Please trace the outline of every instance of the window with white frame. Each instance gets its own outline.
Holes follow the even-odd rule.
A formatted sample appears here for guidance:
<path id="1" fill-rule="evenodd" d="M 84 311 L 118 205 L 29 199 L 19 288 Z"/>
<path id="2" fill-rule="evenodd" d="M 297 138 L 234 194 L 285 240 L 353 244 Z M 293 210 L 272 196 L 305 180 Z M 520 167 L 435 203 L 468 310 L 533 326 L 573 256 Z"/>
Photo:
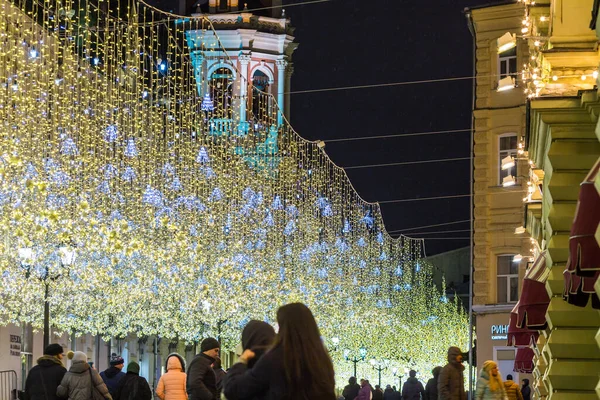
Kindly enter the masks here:
<path id="1" fill-rule="evenodd" d="M 516 179 L 517 175 L 517 164 L 516 160 L 518 152 L 518 145 L 517 134 L 510 133 L 512 134 L 506 134 L 499 137 L 499 148 L 498 159 L 499 171 L 498 184 L 501 185 L 504 177 L 511 175 Z M 509 156 L 515 158 L 514 166 L 503 170 L 502 167 L 502 160 Z"/>
<path id="2" fill-rule="evenodd" d="M 519 263 L 513 261 L 514 255 L 499 255 L 497 258 L 497 302 L 501 304 L 508 303 L 516 303 L 518 300 L 518 271 Z"/>
<path id="3" fill-rule="evenodd" d="M 513 48 L 501 53 L 499 53 L 498 58 L 499 63 L 498 66 L 499 80 L 504 78 L 510 76 L 516 79 L 517 73 L 517 60 L 516 47 Z"/>

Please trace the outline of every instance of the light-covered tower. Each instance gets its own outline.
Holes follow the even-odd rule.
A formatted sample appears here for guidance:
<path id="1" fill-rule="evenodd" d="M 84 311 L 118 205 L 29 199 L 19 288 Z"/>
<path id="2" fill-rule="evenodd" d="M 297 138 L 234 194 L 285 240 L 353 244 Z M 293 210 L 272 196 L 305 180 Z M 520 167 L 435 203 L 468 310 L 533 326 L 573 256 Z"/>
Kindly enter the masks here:
<path id="1" fill-rule="evenodd" d="M 215 134 L 223 134 L 234 131 L 240 134 L 247 134 L 253 125 L 264 122 L 266 117 L 274 128 L 282 124 L 284 115 L 289 118 L 289 96 L 292 68 L 292 54 L 298 45 L 293 42 L 293 29 L 281 6 L 281 0 L 258 0 L 241 3 L 236 0 L 202 0 L 196 3 L 194 16 L 203 15 L 209 19 L 215 31 L 201 29 L 185 31 L 195 71 L 198 93 L 205 101 L 205 109 L 218 108 L 219 112 L 212 115 L 212 122 Z M 264 93 L 270 94 L 274 97 L 270 100 Z"/>

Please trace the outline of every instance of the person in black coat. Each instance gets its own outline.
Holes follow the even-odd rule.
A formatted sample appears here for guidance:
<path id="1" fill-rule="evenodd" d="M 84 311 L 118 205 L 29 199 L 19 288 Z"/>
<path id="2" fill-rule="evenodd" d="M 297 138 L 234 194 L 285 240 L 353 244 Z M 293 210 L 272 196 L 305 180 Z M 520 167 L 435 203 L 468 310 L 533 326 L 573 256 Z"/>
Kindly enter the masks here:
<path id="1" fill-rule="evenodd" d="M 216 376 L 212 366 L 219 354 L 220 350 L 220 344 L 215 338 L 207 338 L 202 341 L 201 346 L 201 353 L 195 356 L 189 365 L 187 375 L 186 392 L 187 390 L 189 400 L 217 400 L 219 395 L 217 388 Z"/>
<path id="2" fill-rule="evenodd" d="M 343 396 L 345 400 L 354 400 L 358 395 L 359 389 L 360 391 L 360 386 L 357 382 L 357 381 L 356 377 L 350 377 L 348 381 L 348 385 L 345 386 L 342 395 Z"/>
<path id="3" fill-rule="evenodd" d="M 433 378 L 429 379 L 426 385 L 425 389 L 425 393 L 424 400 L 438 400 L 438 380 L 442 367 L 437 365 L 432 371 Z"/>
<path id="4" fill-rule="evenodd" d="M 281 307 L 277 313 L 277 320 L 280 328 L 271 350 L 267 351 L 253 367 L 249 369 L 247 364 L 256 354 L 247 348 L 240 357 L 240 361 L 229 369 L 224 382 L 224 395 L 229 400 L 249 400 L 253 399 L 270 400 L 298 400 L 303 399 L 326 400 L 336 400 L 333 365 L 327 351 L 322 342 L 316 322 L 311 312 L 303 303 L 293 303 Z"/>
<path id="5" fill-rule="evenodd" d="M 425 391 L 422 384 L 418 380 L 416 377 L 416 371 L 412 370 L 409 373 L 409 377 L 403 386 L 402 391 L 402 399 L 411 400 L 419 400 L 425 397 Z"/>
<path id="6" fill-rule="evenodd" d="M 523 400 L 530 400 L 531 398 L 531 388 L 529 384 L 529 379 L 524 379 L 522 380 L 523 384 L 521 389 L 522 397 L 523 395 Z"/>
<path id="7" fill-rule="evenodd" d="M 130 362 L 127 366 L 127 372 L 123 378 L 119 382 L 113 400 L 152 400 L 152 392 L 146 379 L 139 376 L 140 366 L 135 362 Z"/>
<path id="8" fill-rule="evenodd" d="M 44 351 L 44 355 L 37 360 L 37 365 L 32 368 L 27 376 L 25 385 L 24 400 L 57 400 L 56 391 L 67 371 L 61 361 L 64 356 L 64 352 L 62 346 L 54 343 L 47 346 Z"/>
<path id="9" fill-rule="evenodd" d="M 269 349 L 271 348 L 276 336 L 274 328 L 265 321 L 251 320 L 246 326 L 242 332 L 242 350 L 252 350 L 256 356 L 248 360 L 248 369 L 252 368 L 265 353 Z"/>

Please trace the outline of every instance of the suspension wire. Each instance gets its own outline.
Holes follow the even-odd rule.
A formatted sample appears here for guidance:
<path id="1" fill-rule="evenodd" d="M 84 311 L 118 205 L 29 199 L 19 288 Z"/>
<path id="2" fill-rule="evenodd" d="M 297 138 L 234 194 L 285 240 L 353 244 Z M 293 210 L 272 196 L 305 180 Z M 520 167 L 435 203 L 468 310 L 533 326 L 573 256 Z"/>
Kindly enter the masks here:
<path id="1" fill-rule="evenodd" d="M 469 132 L 472 130 L 470 128 L 468 129 L 444 130 L 408 133 L 387 135 L 373 136 L 356 137 L 333 139 L 323 140 L 323 142 L 328 143 L 340 142 L 355 141 L 364 140 L 379 139 L 383 139 L 401 137 L 421 136 L 428 135 L 443 134 L 452 133 Z"/>
<path id="2" fill-rule="evenodd" d="M 433 83 L 457 81 L 472 80 L 476 78 L 495 77 L 499 77 L 499 74 L 490 74 L 492 75 L 478 76 L 467 76 L 457 77 L 437 78 L 420 80 L 408 81 L 392 82 L 377 84 L 353 85 L 354 86 L 337 87 L 314 89 L 301 90 L 285 92 L 283 94 L 303 94 L 312 93 L 329 92 L 362 89 L 372 88 L 389 87 L 420 84 Z"/>
<path id="3" fill-rule="evenodd" d="M 296 3 L 285 5 L 272 6 L 245 10 L 233 11 L 225 13 L 226 14 L 238 14 L 242 12 L 249 12 L 267 10 L 272 9 L 283 8 L 287 8 L 296 6 L 300 6 L 314 4 L 335 1 L 333 0 L 311 0 L 313 1 L 308 1 Z"/>
<path id="4" fill-rule="evenodd" d="M 470 237 L 435 237 L 431 238 L 421 237 L 412 237 L 406 236 L 407 238 L 415 240 L 469 240 L 472 238 Z"/>
<path id="5" fill-rule="evenodd" d="M 403 202 L 424 201 L 432 200 L 447 199 L 458 198 L 471 197 L 471 195 L 469 194 L 465 194 L 461 195 L 453 195 L 443 196 L 431 197 L 423 198 L 403 199 L 391 200 L 383 201 L 379 201 L 376 203 L 382 204 L 399 203 Z"/>
<path id="6" fill-rule="evenodd" d="M 408 231 L 427 228 L 431 227 L 435 227 L 449 225 L 458 224 L 463 223 L 470 222 L 470 218 L 465 220 L 453 221 L 444 223 L 436 224 L 421 226 L 402 229 L 389 231 L 388 232 L 392 233 L 399 232 Z"/>
<path id="7" fill-rule="evenodd" d="M 402 233 L 405 235 L 420 235 L 439 234 L 453 233 L 464 232 L 470 232 L 470 229 L 464 229 L 462 230 L 456 230 L 442 231 L 422 232 L 412 232 Z"/>
<path id="8" fill-rule="evenodd" d="M 419 164 L 436 163 L 456 161 L 470 160 L 470 157 L 463 157 L 459 158 L 453 158 L 430 160 L 413 161 L 393 163 L 381 164 L 376 164 L 353 166 L 341 167 L 347 170 L 355 169 L 383 167 L 394 166 L 412 165 Z"/>

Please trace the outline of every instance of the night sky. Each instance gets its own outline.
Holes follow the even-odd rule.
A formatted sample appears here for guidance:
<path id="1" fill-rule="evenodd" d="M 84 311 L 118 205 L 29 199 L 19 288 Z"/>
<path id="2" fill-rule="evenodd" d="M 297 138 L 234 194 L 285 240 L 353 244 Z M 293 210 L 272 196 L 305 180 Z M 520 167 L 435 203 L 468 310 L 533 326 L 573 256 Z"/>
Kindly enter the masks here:
<path id="1" fill-rule="evenodd" d="M 292 80 L 292 91 L 456 77 L 472 76 L 472 39 L 463 11 L 465 7 L 478 5 L 477 0 L 364 0 L 333 0 L 329 2 L 290 7 L 285 10 L 296 28 L 295 37 L 300 45 L 293 57 L 295 70 Z M 292 95 L 291 123 L 306 140 L 321 140 L 444 130 L 467 129 L 471 128 L 472 81 L 461 81 Z M 367 201 L 381 201 L 470 194 L 469 160 L 440 163 L 348 170 L 348 175 L 360 195 Z M 338 166 L 351 166 L 463 157 L 470 157 L 470 136 L 469 132 L 414 137 L 328 143 L 325 151 Z M 469 229 L 469 223 L 419 229 L 410 228 L 470 219 L 470 199 L 464 198 L 382 204 L 387 231 L 432 232 Z M 470 245 L 468 240 L 426 240 L 426 250 L 429 255 Z M 469 237 L 469 231 L 444 234 L 410 235 L 415 237 L 450 238 Z M 285 4 L 303 2 L 299 0 L 287 0 Z"/>

